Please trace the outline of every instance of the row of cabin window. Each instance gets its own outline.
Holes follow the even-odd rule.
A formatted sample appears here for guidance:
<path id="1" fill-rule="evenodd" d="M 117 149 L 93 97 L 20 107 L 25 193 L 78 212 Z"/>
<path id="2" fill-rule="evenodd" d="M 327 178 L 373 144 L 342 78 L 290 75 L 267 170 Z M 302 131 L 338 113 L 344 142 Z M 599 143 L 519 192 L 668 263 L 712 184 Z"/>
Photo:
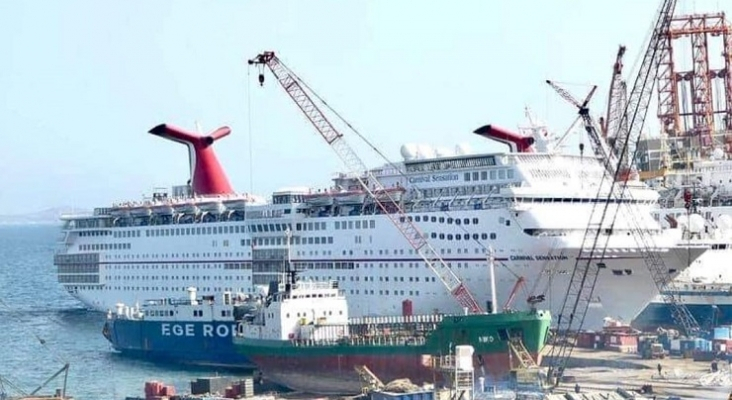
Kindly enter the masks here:
<path id="1" fill-rule="evenodd" d="M 64 275 L 58 275 L 58 282 L 63 284 L 64 283 L 99 283 L 99 275 L 97 274 L 92 275 L 84 274 L 85 275 L 77 274 L 68 274 Z"/>
<path id="2" fill-rule="evenodd" d="M 492 155 L 485 157 L 450 160 L 440 160 L 410 164 L 406 165 L 407 172 L 422 172 L 429 171 L 450 170 L 464 168 L 469 168 L 492 166 L 496 165 L 495 159 Z"/>
<path id="3" fill-rule="evenodd" d="M 131 262 L 131 264 L 116 264 L 108 265 L 106 269 L 123 270 L 133 269 L 151 270 L 190 269 L 202 270 L 209 269 L 219 269 L 222 264 L 206 260 L 197 261 L 186 259 L 186 260 L 158 265 L 159 264 L 152 264 Z M 175 254 L 170 257 L 187 257 L 192 256 L 213 257 L 234 256 L 234 253 L 196 253 L 194 254 Z M 160 255 L 160 257 L 156 254 L 148 257 L 150 258 L 167 258 L 168 255 Z M 237 252 L 236 256 L 244 256 L 238 253 Z"/>
<path id="4" fill-rule="evenodd" d="M 451 196 L 449 197 L 459 196 L 478 195 L 496 193 L 499 188 L 510 186 L 506 183 L 502 184 L 495 183 L 497 184 L 486 184 L 482 185 L 478 184 L 474 184 L 469 186 L 458 186 L 437 188 L 421 189 L 422 195 L 426 198 L 442 197 Z"/>
<path id="5" fill-rule="evenodd" d="M 156 276 L 130 275 L 112 275 L 107 277 L 110 280 L 149 280 L 153 281 L 160 280 L 194 280 L 198 281 L 213 280 L 223 281 L 242 280 L 249 280 L 252 278 L 244 279 L 244 276 L 212 276 L 172 276 L 168 275 Z"/>
<path id="6" fill-rule="evenodd" d="M 229 310 L 221 310 L 220 314 L 222 318 L 223 317 L 228 317 L 232 316 L 232 312 Z M 193 317 L 203 317 L 203 310 L 193 310 Z M 172 309 L 170 312 L 170 316 L 174 315 Z M 164 314 L 160 316 L 167 316 Z"/>
<path id="7" fill-rule="evenodd" d="M 453 235 L 455 240 L 470 240 L 472 235 L 468 233 L 462 234 L 448 234 L 431 232 L 430 234 L 430 238 L 435 239 L 442 239 L 453 240 Z M 487 240 L 489 237 L 493 240 L 497 238 L 496 233 L 490 233 L 490 235 L 486 233 L 478 234 L 473 232 L 472 237 L 473 240 Z"/>
<path id="8" fill-rule="evenodd" d="M 354 221 L 335 221 L 335 230 L 344 229 L 375 229 L 375 220 L 365 220 L 363 221 L 358 220 Z"/>
<path id="9" fill-rule="evenodd" d="M 452 224 L 459 225 L 471 225 L 471 218 L 465 218 L 461 219 L 459 218 L 430 216 L 425 215 L 421 217 L 419 216 L 409 216 L 406 218 L 410 221 L 419 222 L 432 222 Z M 479 224 L 479 218 L 472 218 L 472 224 L 477 225 Z M 404 217 L 400 217 L 400 222 L 404 222 Z"/>
<path id="10" fill-rule="evenodd" d="M 377 295 L 390 295 L 390 290 L 379 290 Z M 392 295 L 405 295 L 405 290 L 394 290 Z M 407 292 L 411 296 L 419 296 L 420 292 L 418 290 L 414 291 L 411 290 Z M 364 290 L 364 295 L 375 295 L 375 290 Z M 350 290 L 350 294 L 360 295 L 360 291 L 357 289 L 355 290 Z"/>
<path id="11" fill-rule="evenodd" d="M 293 262 L 293 266 L 297 269 L 301 270 L 310 269 L 355 269 L 355 262 Z M 281 265 L 279 268 L 281 269 Z"/>
<path id="12" fill-rule="evenodd" d="M 100 244 L 80 244 L 79 247 L 81 251 L 86 251 L 107 250 L 127 250 L 131 249 L 131 243 L 102 243 Z"/>
<path id="13" fill-rule="evenodd" d="M 483 180 L 484 181 L 489 180 L 489 175 L 491 180 L 514 179 L 514 170 L 510 169 L 500 169 L 498 170 L 466 172 L 464 174 L 464 181 L 468 182 L 472 180 L 473 181 Z"/>
<path id="14" fill-rule="evenodd" d="M 80 233 L 79 231 L 79 236 L 84 237 L 109 236 L 110 232 L 108 231 L 81 231 Z"/>
<path id="15" fill-rule="evenodd" d="M 333 237 L 293 237 L 291 244 L 296 245 L 304 245 L 333 244 Z M 275 237 L 271 238 L 266 237 L 262 238 L 254 238 L 254 246 L 282 245 L 286 245 L 286 239 L 281 237 Z M 241 246 L 250 246 L 250 239 L 241 239 Z"/>
<path id="16" fill-rule="evenodd" d="M 212 234 L 231 234 L 246 233 L 247 229 L 251 232 L 283 232 L 288 228 L 289 224 L 259 224 L 255 225 L 245 225 L 196 227 L 152 229 L 146 229 L 146 237 L 169 236 L 211 235 Z"/>
<path id="17" fill-rule="evenodd" d="M 140 237 L 141 235 L 141 230 L 124 230 L 122 231 L 114 231 L 113 233 L 113 237 L 118 238 L 136 237 Z"/>
<path id="18" fill-rule="evenodd" d="M 71 288 L 78 290 L 90 290 L 94 289 L 99 290 L 111 290 L 134 291 L 155 291 L 178 292 L 185 292 L 188 287 L 152 287 L 148 286 L 144 287 L 136 286 L 104 286 L 106 287 L 99 286 L 95 287 L 91 286 L 74 286 Z M 252 287 L 248 288 L 236 288 L 238 289 L 215 287 L 202 287 L 197 290 L 208 293 L 213 292 L 220 292 L 233 291 L 235 290 L 242 293 L 248 292 L 250 293 L 254 291 Z"/>
<path id="19" fill-rule="evenodd" d="M 89 273 L 99 273 L 99 264 L 69 264 L 67 265 L 58 265 L 57 269 L 57 273 L 60 274 Z"/>

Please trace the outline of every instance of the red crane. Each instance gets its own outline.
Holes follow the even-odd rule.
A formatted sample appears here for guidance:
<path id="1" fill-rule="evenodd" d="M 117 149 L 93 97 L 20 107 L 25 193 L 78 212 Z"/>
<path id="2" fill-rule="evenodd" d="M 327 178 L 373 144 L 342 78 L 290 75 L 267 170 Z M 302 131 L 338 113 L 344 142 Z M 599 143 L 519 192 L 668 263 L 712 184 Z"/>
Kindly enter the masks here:
<path id="1" fill-rule="evenodd" d="M 509 310 L 512 303 L 519 290 L 522 288 L 525 283 L 525 279 L 523 276 L 519 276 L 517 280 L 505 303 L 504 302 L 503 308 L 504 312 Z"/>
<path id="2" fill-rule="evenodd" d="M 464 284 L 437 252 L 428 242 L 425 236 L 407 215 L 399 203 L 393 199 L 389 192 L 372 173 L 312 99 L 304 87 L 308 87 L 296 75 L 277 58 L 274 52 L 267 51 L 248 61 L 250 65 L 268 67 L 280 84 L 332 149 L 356 178 L 362 187 L 373 199 L 379 208 L 407 240 L 416 253 L 420 255 L 426 264 L 437 276 L 461 306 L 472 313 L 484 313 L 477 301 Z M 260 70 L 259 79 L 261 85 L 264 81 L 263 70 Z"/>

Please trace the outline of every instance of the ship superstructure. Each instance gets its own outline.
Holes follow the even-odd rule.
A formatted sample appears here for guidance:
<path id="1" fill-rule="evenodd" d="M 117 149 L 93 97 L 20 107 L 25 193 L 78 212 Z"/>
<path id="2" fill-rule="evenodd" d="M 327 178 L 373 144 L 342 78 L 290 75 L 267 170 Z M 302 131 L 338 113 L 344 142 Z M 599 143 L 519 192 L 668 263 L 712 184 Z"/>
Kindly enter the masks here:
<path id="1" fill-rule="evenodd" d="M 175 187 L 172 194 L 159 192 L 150 199 L 95 209 L 93 215 L 64 217 L 62 249 L 55 257 L 59 281 L 73 295 L 95 310 L 108 311 L 118 303 L 132 304 L 142 299 L 181 297 L 191 285 L 206 293 L 240 292 L 255 293 L 277 278 L 283 269 L 287 229 L 292 232 L 292 261 L 303 277 L 317 281 L 336 280 L 349 297 L 349 315 L 359 316 L 400 314 L 404 301 L 411 300 L 415 313 L 460 312 L 448 293 L 353 176 L 338 174 L 329 189 L 288 188 L 273 193 L 268 200 L 248 194 L 234 194 L 225 190 L 210 194 L 200 180 L 202 175 L 224 183 L 221 176 L 192 167 L 195 172 L 190 185 Z M 454 152 L 438 151 L 425 146 L 405 145 L 402 149 L 403 161 L 371 170 L 389 193 L 373 193 L 400 203 L 453 270 L 484 305 L 491 299 L 487 259 L 487 248 L 492 246 L 501 265 L 496 271 L 498 299 L 506 299 L 518 276 L 524 277 L 533 294 L 542 294 L 553 313 L 560 306 L 576 257 L 585 257 L 579 250 L 594 202 L 600 201 L 598 184 L 605 170 L 597 157 L 534 152 L 544 137 L 526 138 L 490 125 L 478 129 L 475 133 L 507 143 L 511 152 L 478 154 L 459 146 Z M 629 321 L 657 291 L 629 230 L 639 226 L 646 230 L 673 277 L 706 250 L 701 247 L 677 246 L 678 230 L 663 231 L 651 215 L 659 194 L 641 185 L 631 186 L 625 198 L 612 200 L 618 216 L 604 231 L 608 246 L 587 324 L 601 324 L 604 316 Z M 192 162 L 202 159 L 196 146 L 189 146 Z M 200 139 L 208 151 L 215 138 Z"/>
<path id="2" fill-rule="evenodd" d="M 659 101 L 658 116 L 662 126 L 662 135 L 639 141 L 638 163 L 641 177 L 661 193 L 658 210 L 653 213 L 662 225 L 682 230 L 683 243 L 707 243 L 711 249 L 691 264 L 667 289 L 678 294 L 699 322 L 705 326 L 732 322 L 732 274 L 727 264 L 732 254 L 732 98 L 732 59 L 726 56 L 732 52 L 732 27 L 723 12 L 674 16 L 663 44 L 658 94 Z M 642 327 L 667 326 L 672 325 L 668 306 L 656 299 L 636 317 L 637 325 Z M 684 70 L 691 62 L 694 68 Z M 687 52 L 689 43 L 693 52 Z"/>

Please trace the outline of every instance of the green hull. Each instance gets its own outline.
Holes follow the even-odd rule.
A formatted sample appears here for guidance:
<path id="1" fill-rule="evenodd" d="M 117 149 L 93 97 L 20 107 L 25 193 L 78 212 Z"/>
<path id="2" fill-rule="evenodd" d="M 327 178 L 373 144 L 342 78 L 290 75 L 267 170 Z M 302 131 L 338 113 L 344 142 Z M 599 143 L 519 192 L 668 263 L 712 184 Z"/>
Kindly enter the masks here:
<path id="1" fill-rule="evenodd" d="M 474 349 L 474 364 L 478 370 L 499 378 L 518 365 L 518 361 L 509 350 L 508 338 L 520 336 L 526 348 L 535 359 L 545 344 L 552 319 L 548 311 L 494 314 L 455 316 L 447 316 L 435 324 L 406 323 L 381 326 L 380 334 L 374 334 L 373 326 L 368 327 L 352 324 L 348 326 L 349 335 L 334 341 L 273 340 L 239 337 L 234 339 L 236 349 L 251 359 L 265 374 L 268 378 L 293 389 L 316 393 L 350 393 L 359 388 L 359 380 L 353 369 L 359 365 L 365 365 L 384 381 L 407 377 L 418 383 L 422 381 L 434 382 L 439 378 L 432 367 L 434 361 L 437 357 L 453 354 L 457 345 L 471 345 Z"/>

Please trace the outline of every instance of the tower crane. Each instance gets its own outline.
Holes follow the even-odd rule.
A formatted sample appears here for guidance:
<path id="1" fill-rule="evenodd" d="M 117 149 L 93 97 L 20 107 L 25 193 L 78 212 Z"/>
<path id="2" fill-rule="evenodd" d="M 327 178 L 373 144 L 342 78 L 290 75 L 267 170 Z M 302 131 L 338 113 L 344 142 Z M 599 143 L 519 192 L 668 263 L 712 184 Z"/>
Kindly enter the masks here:
<path id="1" fill-rule="evenodd" d="M 259 81 L 261 86 L 264 81 L 264 67 L 268 67 L 277 80 L 331 148 L 343 162 L 351 174 L 357 179 L 361 186 L 370 196 L 417 253 L 440 280 L 461 306 L 474 314 L 483 312 L 478 302 L 461 280 L 449 267 L 438 253 L 428 242 L 425 236 L 406 214 L 401 205 L 393 199 L 389 192 L 372 173 L 312 99 L 305 89 L 306 85 L 271 51 L 267 51 L 248 61 L 250 65 L 260 66 Z"/>
<path id="2" fill-rule="evenodd" d="M 557 330 L 549 356 L 550 363 L 547 378 L 557 380 L 549 383 L 558 383 L 562 376 L 567 362 L 575 345 L 577 333 L 581 329 L 597 280 L 600 267 L 604 258 L 608 239 L 601 243 L 601 233 L 606 227 L 606 221 L 614 222 L 614 216 L 609 211 L 613 198 L 622 196 L 627 187 L 626 182 L 628 170 L 624 165 L 633 165 L 625 158 L 633 159 L 636 154 L 628 154 L 628 148 L 639 140 L 649 105 L 657 70 L 661 44 L 676 5 L 676 0 L 663 0 L 658 11 L 650 41 L 647 48 L 619 125 L 627 124 L 628 130 L 622 142 L 617 142 L 615 148 L 619 150 L 617 159 L 608 152 L 596 129 L 585 104 L 580 104 L 565 91 L 557 90 L 563 96 L 578 107 L 596 154 L 604 156 L 603 161 L 610 174 L 604 174 L 599 190 L 609 188 L 605 201 L 594 203 L 590 219 L 581 246 L 582 251 L 587 253 L 586 262 L 577 260 L 571 276 L 567 295 L 564 300 L 557 322 Z M 668 272 L 656 251 L 647 251 L 648 247 L 641 247 L 641 253 L 659 290 L 668 282 Z M 688 332 L 698 329 L 698 324 L 684 306 L 675 301 L 672 295 L 664 294 L 665 299 L 672 302 L 674 316 Z M 642 231 L 632 229 L 634 238 L 642 242 L 646 240 Z M 604 185 L 606 178 L 612 179 Z M 618 208 L 614 208 L 616 216 Z"/>

